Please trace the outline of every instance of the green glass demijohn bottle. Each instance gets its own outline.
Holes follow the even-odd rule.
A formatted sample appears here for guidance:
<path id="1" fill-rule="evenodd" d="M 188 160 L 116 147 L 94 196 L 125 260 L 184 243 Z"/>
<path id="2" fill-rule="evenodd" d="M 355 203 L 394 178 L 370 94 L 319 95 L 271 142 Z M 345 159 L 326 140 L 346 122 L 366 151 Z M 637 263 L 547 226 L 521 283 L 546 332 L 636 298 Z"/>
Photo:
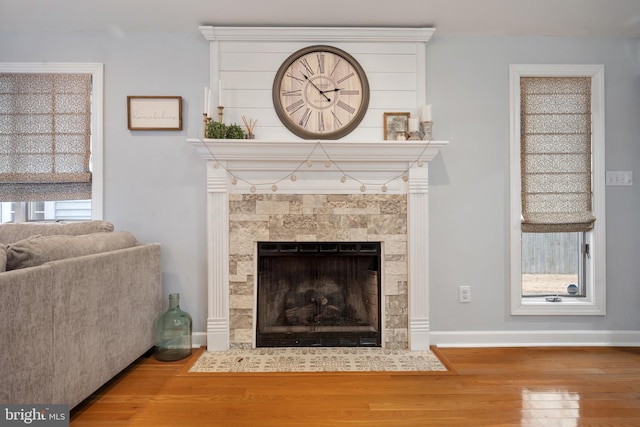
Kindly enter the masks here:
<path id="1" fill-rule="evenodd" d="M 169 309 L 157 319 L 154 332 L 156 349 L 155 354 L 156 359 L 162 361 L 176 361 L 190 356 L 192 351 L 192 318 L 188 313 L 180 309 L 179 302 L 179 294 L 175 293 L 169 295 Z"/>

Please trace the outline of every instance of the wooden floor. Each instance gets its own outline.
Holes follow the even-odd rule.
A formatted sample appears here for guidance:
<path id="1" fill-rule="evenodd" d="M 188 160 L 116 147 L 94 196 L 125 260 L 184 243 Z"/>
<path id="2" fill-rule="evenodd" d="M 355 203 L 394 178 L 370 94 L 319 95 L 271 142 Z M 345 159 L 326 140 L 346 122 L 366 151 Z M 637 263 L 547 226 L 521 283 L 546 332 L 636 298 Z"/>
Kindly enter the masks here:
<path id="1" fill-rule="evenodd" d="M 419 426 L 640 426 L 640 348 L 571 348 L 521 348 L 435 349 L 452 372 L 436 374 L 380 373 L 316 374 L 187 374 L 186 370 L 193 360 L 165 363 L 144 357 L 72 411 L 71 427 L 100 427 L 279 426 L 382 426 L 386 427 Z"/>

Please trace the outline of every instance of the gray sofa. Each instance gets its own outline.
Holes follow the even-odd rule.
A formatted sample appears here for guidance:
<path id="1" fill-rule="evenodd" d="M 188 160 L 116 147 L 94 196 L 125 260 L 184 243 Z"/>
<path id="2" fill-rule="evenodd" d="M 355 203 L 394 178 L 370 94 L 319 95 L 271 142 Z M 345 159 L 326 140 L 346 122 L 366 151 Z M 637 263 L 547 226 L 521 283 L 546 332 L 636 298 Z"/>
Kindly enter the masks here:
<path id="1" fill-rule="evenodd" d="M 159 244 L 140 244 L 130 233 L 113 231 L 113 225 L 103 221 L 88 221 L 82 223 L 54 224 L 0 224 L 0 361 L 0 403 L 43 404 L 67 403 L 73 408 L 143 354 L 153 347 L 153 323 L 162 310 L 162 293 Z"/>

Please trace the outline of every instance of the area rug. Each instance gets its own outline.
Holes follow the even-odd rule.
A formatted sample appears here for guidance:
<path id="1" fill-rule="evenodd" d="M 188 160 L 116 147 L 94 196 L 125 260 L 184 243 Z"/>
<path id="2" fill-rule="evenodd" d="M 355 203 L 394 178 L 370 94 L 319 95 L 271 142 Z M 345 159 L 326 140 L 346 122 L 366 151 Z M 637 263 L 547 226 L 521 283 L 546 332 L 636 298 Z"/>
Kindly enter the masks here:
<path id="1" fill-rule="evenodd" d="M 213 352 L 203 351 L 194 364 L 188 369 L 188 373 L 263 372 L 419 372 L 433 371 L 446 372 L 448 368 L 430 351 L 416 351 L 362 347 L 318 348 L 262 348 L 247 350 L 231 350 L 223 352 Z"/>

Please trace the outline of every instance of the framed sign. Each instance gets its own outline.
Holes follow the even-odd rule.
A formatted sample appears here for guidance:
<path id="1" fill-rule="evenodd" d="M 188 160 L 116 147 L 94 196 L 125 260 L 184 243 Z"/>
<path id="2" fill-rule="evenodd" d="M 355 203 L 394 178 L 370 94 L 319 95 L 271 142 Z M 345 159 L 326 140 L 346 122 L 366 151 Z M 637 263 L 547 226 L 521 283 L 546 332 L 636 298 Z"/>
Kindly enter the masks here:
<path id="1" fill-rule="evenodd" d="M 129 130 L 182 130 L 182 97 L 178 96 L 127 96 L 127 121 Z"/>
<path id="2" fill-rule="evenodd" d="M 406 134 L 408 131 L 408 121 L 410 116 L 410 112 L 384 112 L 384 140 L 391 140 L 406 139 Z"/>

